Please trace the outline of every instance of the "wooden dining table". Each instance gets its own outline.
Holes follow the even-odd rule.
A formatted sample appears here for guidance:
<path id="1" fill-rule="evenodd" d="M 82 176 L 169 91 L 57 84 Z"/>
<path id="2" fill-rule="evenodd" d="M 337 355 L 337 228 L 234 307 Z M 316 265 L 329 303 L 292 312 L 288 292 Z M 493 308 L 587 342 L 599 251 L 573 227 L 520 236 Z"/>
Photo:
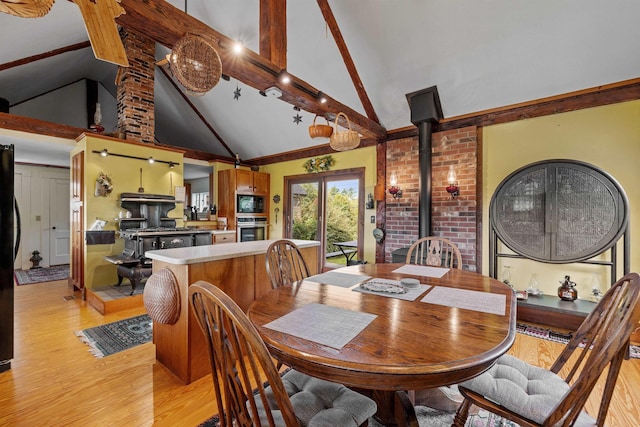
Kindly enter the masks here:
<path id="1" fill-rule="evenodd" d="M 516 299 L 514 291 L 505 284 L 487 276 L 465 270 L 386 263 L 354 265 L 323 273 L 271 291 L 254 301 L 248 310 L 248 316 L 259 332 L 274 358 L 288 366 L 312 376 L 344 384 L 372 396 L 378 404 L 377 419 L 385 425 L 418 425 L 413 407 L 406 405 L 406 391 L 426 389 L 455 384 L 478 375 L 486 370 L 513 345 L 515 337 L 516 315 Z M 382 292 L 374 286 L 381 283 L 393 290 L 402 278 L 419 279 L 419 288 L 408 288 L 406 293 Z"/>

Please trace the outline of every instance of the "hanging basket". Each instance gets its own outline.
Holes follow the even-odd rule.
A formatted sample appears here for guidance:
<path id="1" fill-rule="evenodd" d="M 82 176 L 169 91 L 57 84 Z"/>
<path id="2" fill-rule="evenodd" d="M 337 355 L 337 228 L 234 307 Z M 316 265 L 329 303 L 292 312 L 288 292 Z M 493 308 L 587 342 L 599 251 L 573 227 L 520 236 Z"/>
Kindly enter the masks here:
<path id="1" fill-rule="evenodd" d="M 360 137 L 357 131 L 352 130 L 349 119 L 344 113 L 340 112 L 335 119 L 335 128 L 330 138 L 329 146 L 336 151 L 346 151 L 357 148 L 360 142 Z M 345 117 L 349 129 L 345 131 L 338 131 L 338 120 L 341 115 Z"/>
<path id="2" fill-rule="evenodd" d="M 333 132 L 333 128 L 329 124 L 328 120 L 325 118 L 327 125 L 321 124 L 316 124 L 316 120 L 318 116 L 317 114 L 314 118 L 313 124 L 308 128 L 309 134 L 311 138 L 320 138 L 327 139 L 331 136 Z"/>
<path id="3" fill-rule="evenodd" d="M 172 73 L 179 83 L 185 87 L 190 94 L 197 95 L 201 95 L 209 91 L 219 82 L 222 72 L 222 65 L 220 57 L 214 47 L 206 40 L 200 36 L 192 34 L 187 34 L 177 41 L 173 47 L 169 62 Z"/>

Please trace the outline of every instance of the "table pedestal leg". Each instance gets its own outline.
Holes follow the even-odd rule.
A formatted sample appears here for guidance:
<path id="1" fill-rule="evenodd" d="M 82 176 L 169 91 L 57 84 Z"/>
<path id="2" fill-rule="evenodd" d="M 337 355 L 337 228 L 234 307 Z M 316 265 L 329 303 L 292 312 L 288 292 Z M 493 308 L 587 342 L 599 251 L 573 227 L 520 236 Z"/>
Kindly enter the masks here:
<path id="1" fill-rule="evenodd" d="M 406 392 L 404 391 L 376 391 L 372 392 L 372 399 L 377 402 L 378 409 L 375 416 L 380 423 L 386 426 L 411 427 L 418 427 L 418 423 L 414 408 Z"/>

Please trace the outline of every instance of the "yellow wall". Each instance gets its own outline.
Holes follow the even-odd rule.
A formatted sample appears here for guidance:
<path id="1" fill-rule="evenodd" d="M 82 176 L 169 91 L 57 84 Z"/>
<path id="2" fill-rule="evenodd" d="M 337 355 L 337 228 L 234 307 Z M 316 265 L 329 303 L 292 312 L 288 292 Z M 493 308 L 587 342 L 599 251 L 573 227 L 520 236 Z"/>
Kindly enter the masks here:
<path id="1" fill-rule="evenodd" d="M 630 203 L 631 257 L 631 271 L 640 271 L 640 244 L 634 242 L 634 232 L 640 231 L 640 188 L 638 184 L 640 176 L 640 100 L 492 126 L 483 129 L 483 218 L 483 273 L 488 274 L 488 244 L 489 204 L 494 191 L 503 179 L 516 169 L 536 161 L 552 159 L 567 159 L 583 161 L 597 166 L 615 178 L 626 193 Z M 512 281 L 517 289 L 526 289 L 532 273 L 537 273 L 539 286 L 545 293 L 555 294 L 560 281 L 566 273 L 576 282 L 580 298 L 587 298 L 590 294 L 593 273 L 599 276 L 602 284 L 606 286 L 609 281 L 609 268 L 595 267 L 582 264 L 557 265 L 509 259 L 501 263 L 511 266 Z M 620 257 L 618 277 L 622 275 L 622 265 Z M 500 266 L 497 271 L 499 279 L 502 270 Z"/>
<path id="2" fill-rule="evenodd" d="M 85 166 L 84 173 L 84 207 L 84 215 L 85 231 L 89 229 L 97 219 L 108 221 L 104 229 L 111 230 L 118 230 L 118 214 L 122 209 L 119 203 L 119 195 L 124 192 L 137 192 L 140 185 L 140 168 L 142 168 L 142 185 L 144 193 L 157 194 L 173 194 L 174 186 L 183 186 L 183 155 L 179 152 L 121 142 L 115 139 L 86 135 L 71 153 L 71 157 L 79 152 L 84 151 Z M 104 256 L 122 253 L 124 246 L 123 239 L 117 237 L 114 245 L 85 245 L 85 287 L 90 288 L 103 287 L 117 283 L 116 266 L 104 260 Z M 105 197 L 95 195 L 95 183 L 99 172 L 104 172 L 112 179 L 113 191 Z M 180 163 L 173 168 L 166 164 L 157 162 L 152 164 L 142 160 L 111 156 L 103 157 L 91 151 L 100 151 L 105 148 L 112 153 L 145 158 L 151 156 L 158 160 Z M 168 215 L 173 218 L 183 218 L 183 204 L 179 203 Z"/>
<path id="3" fill-rule="evenodd" d="M 371 146 L 344 152 L 338 152 L 330 153 L 335 162 L 331 169 L 332 171 L 344 169 L 365 167 L 364 198 L 365 202 L 369 193 L 374 193 L 376 177 L 376 146 Z M 284 176 L 305 175 L 306 171 L 303 166 L 309 158 L 267 165 L 260 168 L 260 172 L 265 172 L 270 174 L 271 197 L 277 194 L 282 198 L 284 194 Z M 370 210 L 364 210 L 364 259 L 370 263 L 375 262 L 375 241 L 372 234 L 375 224 L 370 224 L 370 216 L 375 215 L 375 209 Z M 280 203 L 276 204 L 271 201 L 269 214 L 270 222 L 269 239 L 282 239 L 283 231 L 283 222 L 282 218 L 284 199 Z M 275 224 L 275 207 L 280 209 L 278 216 L 278 224 Z"/>

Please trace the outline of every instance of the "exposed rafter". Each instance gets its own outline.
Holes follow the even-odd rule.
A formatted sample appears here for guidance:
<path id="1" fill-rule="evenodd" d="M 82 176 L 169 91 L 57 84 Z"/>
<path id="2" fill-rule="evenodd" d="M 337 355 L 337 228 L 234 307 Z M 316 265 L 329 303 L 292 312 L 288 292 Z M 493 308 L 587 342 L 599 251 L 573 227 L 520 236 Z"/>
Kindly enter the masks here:
<path id="1" fill-rule="evenodd" d="M 136 0 L 120 0 L 127 13 L 117 18 L 116 22 L 124 27 L 140 32 L 170 49 L 181 37 L 190 32 L 214 40 L 220 47 L 219 53 L 223 64 L 224 73 L 260 91 L 264 90 L 277 84 L 277 76 L 281 70 L 277 65 L 254 52 L 245 49 L 242 56 L 243 60 L 238 60 L 232 49 L 233 40 L 211 28 L 162 0 L 147 0 L 143 2 Z M 281 100 L 311 113 L 326 117 L 330 120 L 334 119 L 337 112 L 342 111 L 349 117 L 352 128 L 362 134 L 365 138 L 384 139 L 386 135 L 386 128 L 327 95 L 327 103 L 319 103 L 318 96 L 319 90 L 293 75 L 292 79 L 289 85 L 278 85 L 283 93 Z M 347 126 L 346 122 L 340 124 Z"/>
<path id="2" fill-rule="evenodd" d="M 34 55 L 17 60 L 1 64 L 0 65 L 0 71 L 2 71 L 19 66 L 31 63 L 39 60 L 48 58 L 64 53 L 68 52 L 82 49 L 90 47 L 91 45 L 89 41 L 85 41 L 73 45 L 65 46 L 65 47 Z"/>
<path id="3" fill-rule="evenodd" d="M 162 73 L 168 80 L 172 85 L 176 91 L 190 107 L 198 117 L 203 124 L 209 129 L 214 136 L 230 155 L 233 159 L 234 153 L 229 147 L 218 133 L 204 117 L 193 103 L 189 99 L 180 88 L 174 81 L 166 70 L 162 66 L 158 66 L 158 67 Z"/>
<path id="4" fill-rule="evenodd" d="M 259 54 L 281 69 L 286 69 L 287 65 L 287 37 L 286 4 L 286 0 L 260 0 L 260 39 Z"/>
<path id="5" fill-rule="evenodd" d="M 346 67 L 365 111 L 369 119 L 379 123 L 379 119 L 370 100 L 358 73 L 347 46 L 327 0 L 317 0 L 325 21 L 330 30 L 338 48 L 341 54 Z"/>

